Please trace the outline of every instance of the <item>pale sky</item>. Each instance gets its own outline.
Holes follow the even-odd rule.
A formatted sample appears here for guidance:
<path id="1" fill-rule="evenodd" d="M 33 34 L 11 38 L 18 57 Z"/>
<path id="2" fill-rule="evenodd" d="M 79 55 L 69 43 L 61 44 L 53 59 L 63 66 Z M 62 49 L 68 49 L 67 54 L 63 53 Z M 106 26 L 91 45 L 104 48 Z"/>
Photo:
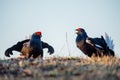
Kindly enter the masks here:
<path id="1" fill-rule="evenodd" d="M 84 54 L 76 47 L 75 40 L 76 36 L 75 31 L 76 28 L 81 27 L 85 29 L 89 37 L 99 37 L 105 33 L 106 32 L 114 41 L 115 47 L 114 49 L 116 56 L 120 56 L 120 5 L 120 0 L 0 0 L 0 38 L 1 36 L 0 45 L 0 54 L 1 54 L 0 58 L 6 58 L 4 55 L 5 50 L 14 44 L 15 44 L 19 41 L 24 40 L 26 36 L 28 36 L 37 31 L 41 31 L 42 33 L 42 39 L 43 41 L 48 43 L 54 47 L 55 51 L 54 56 L 68 56 L 70 51 L 70 56 L 84 56 Z M 47 50 L 44 50 L 44 56 L 48 56 L 51 57 L 47 54 Z M 19 56 L 19 53 L 13 52 L 15 57 Z M 67 32 L 68 45 L 68 47 L 66 43 L 66 34 Z M 68 49 L 69 46 L 69 51 Z"/>

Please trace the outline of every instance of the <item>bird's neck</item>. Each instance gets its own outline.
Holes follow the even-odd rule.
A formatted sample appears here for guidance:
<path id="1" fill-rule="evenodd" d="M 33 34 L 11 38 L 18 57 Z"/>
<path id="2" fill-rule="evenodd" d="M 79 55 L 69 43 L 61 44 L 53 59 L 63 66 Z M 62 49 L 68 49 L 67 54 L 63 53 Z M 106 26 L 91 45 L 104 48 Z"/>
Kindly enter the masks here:
<path id="1" fill-rule="evenodd" d="M 32 36 L 31 40 L 32 39 L 42 39 L 40 37 L 36 36 Z"/>
<path id="2" fill-rule="evenodd" d="M 87 37 L 86 35 L 79 35 L 81 34 L 77 35 L 76 42 L 79 42 L 83 40 L 85 41 Z"/>

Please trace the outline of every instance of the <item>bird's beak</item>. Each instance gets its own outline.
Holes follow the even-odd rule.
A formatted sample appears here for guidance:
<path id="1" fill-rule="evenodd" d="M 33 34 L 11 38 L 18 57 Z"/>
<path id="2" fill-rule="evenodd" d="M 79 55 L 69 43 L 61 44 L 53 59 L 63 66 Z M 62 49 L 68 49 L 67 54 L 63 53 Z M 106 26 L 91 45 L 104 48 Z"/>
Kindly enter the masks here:
<path id="1" fill-rule="evenodd" d="M 78 29 L 75 29 L 75 31 L 78 31 Z"/>
<path id="2" fill-rule="evenodd" d="M 80 33 L 81 35 L 81 29 L 79 28 L 74 30 L 77 32 L 75 33 L 79 35 Z"/>
<path id="3" fill-rule="evenodd" d="M 78 34 L 78 32 L 79 31 L 75 30 L 75 33 Z"/>
<path id="4" fill-rule="evenodd" d="M 75 33 L 78 34 L 78 30 L 76 29 L 75 28 Z"/>

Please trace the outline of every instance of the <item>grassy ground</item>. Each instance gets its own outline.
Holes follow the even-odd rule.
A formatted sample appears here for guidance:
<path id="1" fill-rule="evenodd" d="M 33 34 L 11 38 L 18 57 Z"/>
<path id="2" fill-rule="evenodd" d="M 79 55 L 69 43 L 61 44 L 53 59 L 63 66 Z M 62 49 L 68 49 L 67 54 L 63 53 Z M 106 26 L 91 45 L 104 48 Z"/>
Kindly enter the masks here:
<path id="1" fill-rule="evenodd" d="M 52 58 L 45 59 L 43 60 L 39 59 L 33 60 L 21 59 L 21 58 L 5 60 L 0 60 L 0 80 L 120 80 L 120 59 L 115 57 L 108 57 L 98 58 L 92 57 L 91 59 L 89 58 L 84 58 L 86 59 L 79 57 L 54 57 Z"/>

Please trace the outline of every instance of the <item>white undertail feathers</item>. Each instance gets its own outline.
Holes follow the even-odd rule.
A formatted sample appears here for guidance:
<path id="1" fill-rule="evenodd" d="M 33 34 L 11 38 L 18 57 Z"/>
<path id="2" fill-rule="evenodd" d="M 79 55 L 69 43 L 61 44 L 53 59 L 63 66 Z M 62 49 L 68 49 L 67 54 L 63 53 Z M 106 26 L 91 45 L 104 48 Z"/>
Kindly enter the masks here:
<path id="1" fill-rule="evenodd" d="M 106 33 L 105 34 L 105 40 L 107 44 L 107 45 L 109 48 L 109 49 L 113 50 L 114 49 L 114 45 L 113 41 L 110 36 Z"/>

